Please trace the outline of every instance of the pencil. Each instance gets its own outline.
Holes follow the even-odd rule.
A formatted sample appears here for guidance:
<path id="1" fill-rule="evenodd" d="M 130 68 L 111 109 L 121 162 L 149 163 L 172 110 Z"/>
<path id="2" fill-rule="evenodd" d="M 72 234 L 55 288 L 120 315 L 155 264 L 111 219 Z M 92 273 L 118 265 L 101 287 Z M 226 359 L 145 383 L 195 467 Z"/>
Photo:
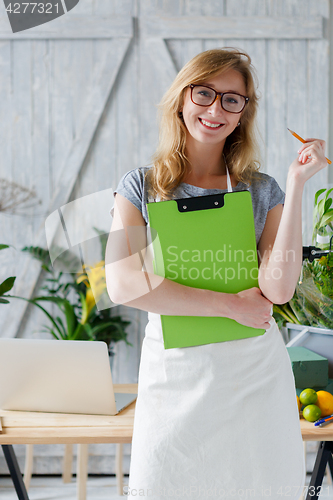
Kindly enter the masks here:
<path id="1" fill-rule="evenodd" d="M 291 130 L 292 129 L 287 128 L 293 136 L 299 140 L 300 142 L 305 143 L 307 142 L 298 135 L 298 134 Z M 332 163 L 329 159 L 325 157 L 328 163 L 330 164 Z"/>
<path id="2" fill-rule="evenodd" d="M 321 418 L 314 422 L 315 427 L 316 426 L 320 425 L 320 424 L 325 422 L 325 421 L 330 419 L 333 418 L 333 414 L 331 414 Z"/>
<path id="3" fill-rule="evenodd" d="M 328 419 L 323 422 L 324 423 L 319 424 L 319 427 L 323 427 L 330 423 L 333 423 L 333 417 L 332 417 Z"/>

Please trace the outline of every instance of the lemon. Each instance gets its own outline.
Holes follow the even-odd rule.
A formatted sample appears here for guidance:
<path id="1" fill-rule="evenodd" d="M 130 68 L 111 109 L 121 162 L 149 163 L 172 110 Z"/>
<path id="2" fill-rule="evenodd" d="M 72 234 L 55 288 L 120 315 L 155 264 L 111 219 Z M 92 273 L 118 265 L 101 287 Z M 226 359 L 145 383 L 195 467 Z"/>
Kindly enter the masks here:
<path id="1" fill-rule="evenodd" d="M 317 394 L 318 398 L 316 402 L 316 405 L 320 408 L 322 416 L 324 417 L 333 414 L 333 395 L 330 393 L 326 391 L 318 391 Z"/>
<path id="2" fill-rule="evenodd" d="M 310 388 L 307 388 L 302 391 L 299 397 L 302 404 L 306 406 L 309 405 L 315 404 L 317 400 L 317 394 L 315 390 Z"/>
<path id="3" fill-rule="evenodd" d="M 301 408 L 301 403 L 299 397 L 296 395 L 298 407 L 298 411 L 300 412 Z"/>
<path id="4" fill-rule="evenodd" d="M 307 405 L 303 410 L 303 416 L 306 420 L 310 422 L 314 422 L 320 418 L 321 416 L 321 411 L 319 407 L 313 404 L 309 404 L 311 405 Z"/>

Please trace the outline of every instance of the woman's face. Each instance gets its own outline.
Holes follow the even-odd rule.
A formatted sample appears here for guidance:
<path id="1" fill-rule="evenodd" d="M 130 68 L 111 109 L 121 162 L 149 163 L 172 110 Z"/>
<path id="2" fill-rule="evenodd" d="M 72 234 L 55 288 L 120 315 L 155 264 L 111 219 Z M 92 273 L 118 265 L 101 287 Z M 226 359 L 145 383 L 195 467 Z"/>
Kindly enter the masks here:
<path id="1" fill-rule="evenodd" d="M 221 105 L 220 97 L 210 106 L 205 107 L 194 104 L 191 100 L 191 88 L 187 88 L 185 93 L 183 109 L 182 110 L 184 122 L 188 131 L 187 138 L 191 143 L 191 138 L 200 143 L 207 144 L 224 144 L 226 137 L 230 135 L 236 127 L 241 118 L 242 113 L 231 113 L 224 110 Z M 201 83 L 210 87 L 219 92 L 234 92 L 246 96 L 246 90 L 245 83 L 242 76 L 238 71 L 231 69 L 224 73 Z"/>

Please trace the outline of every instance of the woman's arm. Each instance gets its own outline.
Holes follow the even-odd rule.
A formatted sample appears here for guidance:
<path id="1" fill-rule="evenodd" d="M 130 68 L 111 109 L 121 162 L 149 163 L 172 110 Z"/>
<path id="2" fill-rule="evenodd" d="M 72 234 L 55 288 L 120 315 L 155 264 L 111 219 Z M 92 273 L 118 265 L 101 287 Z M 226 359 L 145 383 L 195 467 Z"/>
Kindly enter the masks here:
<path id="1" fill-rule="evenodd" d="M 143 270 L 142 262 L 145 257 L 140 249 L 145 248 L 145 235 L 146 225 L 141 213 L 135 206 L 124 197 L 118 194 L 115 199 L 114 216 L 106 253 L 106 276 L 108 292 L 112 301 L 147 311 L 168 315 L 205 316 L 229 317 L 247 326 L 268 329 L 272 303 L 264 297 L 258 288 L 253 288 L 237 294 L 230 294 L 195 288 L 185 286 Z"/>
<path id="2" fill-rule="evenodd" d="M 266 223 L 258 247 L 260 263 L 259 274 L 259 285 L 262 292 L 272 303 L 281 304 L 287 302 L 292 298 L 300 273 L 302 262 L 302 196 L 305 182 L 320 170 L 324 168 L 327 164 L 324 154 L 326 142 L 313 139 L 307 139 L 307 143 L 303 144 L 299 151 L 300 155 L 290 166 L 287 179 L 285 203 L 283 209 L 281 204 L 268 212 Z"/>

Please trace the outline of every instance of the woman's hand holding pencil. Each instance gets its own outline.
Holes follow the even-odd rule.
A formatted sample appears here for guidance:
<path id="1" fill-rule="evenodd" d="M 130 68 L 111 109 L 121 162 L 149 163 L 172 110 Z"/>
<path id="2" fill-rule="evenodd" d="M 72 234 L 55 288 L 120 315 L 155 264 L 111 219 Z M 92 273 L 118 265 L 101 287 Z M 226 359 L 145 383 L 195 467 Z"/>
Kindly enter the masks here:
<path id="1" fill-rule="evenodd" d="M 322 140 L 311 138 L 305 140 L 289 129 L 292 134 L 302 142 L 302 146 L 298 150 L 299 157 L 294 160 L 290 166 L 289 173 L 295 179 L 303 184 L 318 172 L 327 166 L 327 163 L 332 163 L 324 156 L 326 143 Z"/>
<path id="2" fill-rule="evenodd" d="M 305 140 L 302 138 L 295 132 L 288 128 L 288 129 L 292 135 L 298 139 L 298 140 L 304 144 L 310 141 L 315 140 L 313 139 L 307 139 Z M 331 164 L 332 162 L 327 158 L 326 157 L 327 163 Z"/>

